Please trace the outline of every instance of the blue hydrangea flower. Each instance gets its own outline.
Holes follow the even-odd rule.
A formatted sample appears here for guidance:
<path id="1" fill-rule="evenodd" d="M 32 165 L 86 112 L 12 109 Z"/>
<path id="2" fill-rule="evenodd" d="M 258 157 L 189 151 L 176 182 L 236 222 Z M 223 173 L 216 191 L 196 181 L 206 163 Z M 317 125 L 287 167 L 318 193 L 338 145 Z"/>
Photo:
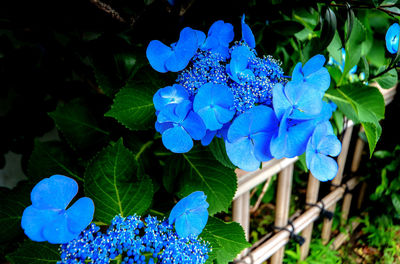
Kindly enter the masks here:
<path id="1" fill-rule="evenodd" d="M 207 196 L 201 191 L 196 191 L 187 196 L 179 201 L 172 209 L 168 220 L 170 225 L 175 224 L 175 229 L 180 238 L 185 238 L 191 235 L 197 237 L 201 233 L 205 226 L 207 222 L 208 218 L 208 213 L 207 209 L 209 205 L 206 200 Z"/>
<path id="2" fill-rule="evenodd" d="M 273 158 L 270 151 L 269 145 L 272 136 L 278 128 L 278 121 L 272 109 L 269 107 L 262 105 L 258 105 L 235 118 L 228 130 L 226 141 L 225 140 L 227 154 L 233 164 L 246 171 L 253 171 L 259 168 L 261 161 L 267 161 Z"/>
<path id="3" fill-rule="evenodd" d="M 213 131 L 220 129 L 223 125 L 231 120 L 235 114 L 234 105 L 234 99 L 232 94 L 229 88 L 225 85 L 219 84 L 207 83 L 202 86 L 198 91 L 194 99 L 193 106 L 194 111 L 203 119 L 205 125 L 208 130 Z"/>
<path id="4" fill-rule="evenodd" d="M 255 78 L 255 76 L 253 72 L 249 69 L 248 68 L 249 62 L 251 58 L 255 57 L 254 53 L 246 46 L 238 46 L 232 51 L 230 63 L 226 65 L 227 72 L 228 74 L 235 82 L 240 83 L 247 80 L 251 80 Z"/>
<path id="5" fill-rule="evenodd" d="M 21 225 L 25 233 L 31 240 L 39 242 L 43 241 L 47 241 L 54 244 L 66 243 L 77 237 L 81 231 L 87 227 L 93 219 L 94 209 L 93 201 L 89 198 L 85 197 L 79 199 L 66 210 L 67 207 L 78 191 L 78 185 L 75 180 L 65 176 L 59 175 L 54 175 L 41 181 L 32 189 L 31 196 L 31 200 L 32 204 L 25 209 L 22 216 Z"/>
<path id="6" fill-rule="evenodd" d="M 338 156 L 341 151 L 341 143 L 334 134 L 332 127 L 329 121 L 325 121 L 327 122 L 320 123 L 315 129 L 307 145 L 306 154 L 306 162 L 307 166 L 310 170 L 314 177 L 321 181 L 325 181 L 332 180 L 336 175 L 338 170 L 338 166 L 336 162 L 332 157 Z"/>
<path id="7" fill-rule="evenodd" d="M 178 104 L 168 104 L 158 113 L 156 125 L 157 129 L 162 135 L 162 141 L 165 147 L 175 153 L 184 153 L 189 151 L 193 146 L 193 139 L 200 140 L 205 136 L 206 128 L 202 119 L 199 115 L 192 110 L 192 104 L 189 100 L 185 100 Z"/>
<path id="8" fill-rule="evenodd" d="M 250 48 L 254 49 L 256 45 L 255 38 L 253 34 L 251 29 L 250 28 L 245 22 L 245 15 L 243 14 L 241 22 L 242 32 L 242 39 Z"/>
<path id="9" fill-rule="evenodd" d="M 234 39 L 234 32 L 232 24 L 226 23 L 221 20 L 217 20 L 219 21 L 214 22 L 208 31 L 207 38 L 202 47 L 202 49 L 212 51 L 210 52 L 216 53 L 220 55 L 225 59 L 229 57 L 229 46 L 230 42 Z"/>
<path id="10" fill-rule="evenodd" d="M 166 105 L 171 104 L 178 104 L 185 100 L 189 100 L 189 95 L 183 86 L 182 86 L 178 84 L 174 84 L 173 86 L 168 86 L 160 89 L 154 94 L 153 99 L 154 106 L 156 110 L 157 111 L 161 111 Z"/>
<path id="11" fill-rule="evenodd" d="M 311 58 L 306 62 L 303 67 L 300 61 L 295 67 L 292 74 L 292 82 L 305 82 L 316 91 L 320 94 L 322 99 L 325 92 L 330 86 L 330 76 L 328 70 L 324 67 L 325 59 L 323 55 L 318 54 Z"/>
<path id="12" fill-rule="evenodd" d="M 391 25 L 387 31 L 385 38 L 386 42 L 386 47 L 388 51 L 392 54 L 396 54 L 398 50 L 399 45 L 400 31 L 400 25 L 397 23 L 395 23 Z"/>
<path id="13" fill-rule="evenodd" d="M 203 43 L 205 36 L 202 32 L 186 27 L 181 31 L 180 36 L 178 42 L 173 44 L 169 47 L 157 40 L 151 41 L 148 46 L 146 51 L 146 55 L 149 61 L 151 66 L 157 71 L 163 73 L 170 71 L 177 72 L 183 70 L 188 64 L 191 59 L 195 54 L 199 46 L 199 43 Z"/>

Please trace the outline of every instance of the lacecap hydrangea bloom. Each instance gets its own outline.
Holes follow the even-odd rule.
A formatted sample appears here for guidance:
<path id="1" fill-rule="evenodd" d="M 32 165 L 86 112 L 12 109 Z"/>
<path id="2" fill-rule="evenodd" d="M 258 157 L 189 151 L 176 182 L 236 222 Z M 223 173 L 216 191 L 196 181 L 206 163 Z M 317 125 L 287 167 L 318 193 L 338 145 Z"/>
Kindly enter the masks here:
<path id="1" fill-rule="evenodd" d="M 340 141 L 338 151 L 321 151 L 322 137 L 317 133 L 313 137 L 315 129 L 323 123 L 325 127 L 330 125 L 329 120 L 335 107 L 330 103 L 323 100 L 325 92 L 330 86 L 330 76 L 328 70 L 324 67 L 325 59 L 322 55 L 316 55 L 304 64 L 298 63 L 295 67 L 291 76 L 284 75 L 280 62 L 270 56 L 259 56 L 256 51 L 256 43 L 255 38 L 243 15 L 241 22 L 241 37 L 239 41 L 234 41 L 234 31 L 232 25 L 221 20 L 215 22 L 210 28 L 207 34 L 187 27 L 182 30 L 180 39 L 169 47 L 157 41 L 150 42 L 146 53 L 151 66 L 159 72 L 179 72 L 175 84 L 160 89 L 154 96 L 153 100 L 157 115 L 156 130 L 161 133 L 164 146 L 173 152 L 182 153 L 190 151 L 194 144 L 193 140 L 200 140 L 202 145 L 207 145 L 216 137 L 223 137 L 227 154 L 233 164 L 246 171 L 258 170 L 262 162 L 275 158 L 292 157 L 298 156 L 311 149 L 337 163 L 333 158 L 340 153 Z M 321 158 L 308 151 L 309 167 L 314 176 L 323 181 L 332 179 L 337 171 L 337 167 L 316 162 Z M 176 61 L 177 68 L 170 65 L 172 60 Z M 193 37 L 189 42 L 186 38 L 189 34 Z M 327 174 L 321 177 L 321 172 L 326 170 Z"/>
<path id="2" fill-rule="evenodd" d="M 83 197 L 79 199 L 67 209 L 67 207 L 78 192 L 78 185 L 76 181 L 68 177 L 60 175 L 54 175 L 49 178 L 45 178 L 35 185 L 31 193 L 31 202 L 33 203 L 24 210 L 21 221 L 21 225 L 25 233 L 31 240 L 39 242 L 46 241 L 54 244 L 67 243 L 75 238 L 89 225 L 93 218 L 94 210 L 94 203 L 89 197 Z"/>

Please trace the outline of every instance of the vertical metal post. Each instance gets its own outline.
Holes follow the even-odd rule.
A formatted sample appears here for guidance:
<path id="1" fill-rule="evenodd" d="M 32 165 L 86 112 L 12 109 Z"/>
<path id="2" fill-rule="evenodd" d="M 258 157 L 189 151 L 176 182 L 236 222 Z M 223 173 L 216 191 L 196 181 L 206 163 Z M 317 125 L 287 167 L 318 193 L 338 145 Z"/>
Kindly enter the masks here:
<path id="1" fill-rule="evenodd" d="M 306 195 L 306 203 L 309 204 L 314 204 L 318 201 L 318 197 L 320 185 L 320 181 L 317 179 L 310 173 L 309 176 Z M 304 260 L 308 256 L 312 234 L 313 226 L 313 222 L 312 222 L 302 231 L 301 235 L 305 238 L 305 242 L 301 247 L 301 260 Z M 310 206 L 306 205 L 306 209 L 310 208 L 308 207 Z"/>
<path id="2" fill-rule="evenodd" d="M 277 189 L 275 217 L 275 227 L 282 227 L 286 226 L 288 222 L 290 205 L 290 201 L 292 186 L 293 172 L 294 166 L 295 165 L 291 164 L 280 172 L 278 178 Z M 284 252 L 284 247 L 281 247 L 271 258 L 271 264 L 279 264 L 283 262 Z"/>

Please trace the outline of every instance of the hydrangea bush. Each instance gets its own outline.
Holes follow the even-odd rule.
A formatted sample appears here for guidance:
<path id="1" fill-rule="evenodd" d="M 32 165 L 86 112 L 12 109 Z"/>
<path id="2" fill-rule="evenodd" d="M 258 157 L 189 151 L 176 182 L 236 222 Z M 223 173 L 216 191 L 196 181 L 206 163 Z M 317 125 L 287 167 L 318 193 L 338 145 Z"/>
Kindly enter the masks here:
<path id="1" fill-rule="evenodd" d="M 78 3 L 79 8 L 59 10 L 64 15 L 48 17 L 39 4 L 32 7 L 28 16 L 11 5 L 3 22 L 9 26 L 0 32 L 0 68 L 5 81 L 6 99 L 1 92 L 0 117 L 4 124 L 0 164 L 5 163 L 3 154 L 10 150 L 21 155 L 22 172 L 28 177 L 12 189 L 0 188 L 0 260 L 14 264 L 65 263 L 229 263 L 245 248 L 250 246 L 240 225 L 232 221 L 230 207 L 237 188 L 236 168 L 254 172 L 268 160 L 298 157 L 297 167 L 300 177 L 307 169 L 321 182 L 333 180 L 338 170 L 336 159 L 340 153 L 342 133 L 349 120 L 362 127 L 372 154 L 382 132 L 380 122 L 385 116 L 385 103 L 380 91 L 370 84 L 377 83 L 385 90 L 398 83 L 397 69 L 400 58 L 398 8 L 395 0 L 315 2 L 293 1 L 182 1 L 102 2 Z"/>

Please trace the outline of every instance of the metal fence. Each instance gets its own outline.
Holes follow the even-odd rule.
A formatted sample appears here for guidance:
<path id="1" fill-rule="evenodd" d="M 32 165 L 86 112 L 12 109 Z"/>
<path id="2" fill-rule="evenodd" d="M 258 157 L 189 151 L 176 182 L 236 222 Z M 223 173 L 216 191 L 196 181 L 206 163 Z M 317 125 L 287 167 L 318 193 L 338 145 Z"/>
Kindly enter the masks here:
<path id="1" fill-rule="evenodd" d="M 349 177 L 343 177 L 353 133 L 353 122 L 347 121 L 342 140 L 342 150 L 337 160 L 339 167 L 337 175 L 331 182 L 330 192 L 318 202 L 320 182 L 310 174 L 308 180 L 305 210 L 300 215 L 289 217 L 290 200 L 291 196 L 294 165 L 298 158 L 275 160 L 263 163 L 262 169 L 249 173 L 238 169 L 236 173 L 238 178 L 238 188 L 234 198 L 232 208 L 233 220 L 241 224 L 245 232 L 246 238 L 249 239 L 250 229 L 250 191 L 261 183 L 265 182 L 263 190 L 265 192 L 272 176 L 278 174 L 275 209 L 275 220 L 274 224 L 277 231 L 269 234 L 259 240 L 249 248 L 244 250 L 236 259 L 235 263 L 260 264 L 269 259 L 271 264 L 278 264 L 283 262 L 285 246 L 291 238 L 301 239 L 301 258 L 304 259 L 308 256 L 314 222 L 320 217 L 321 213 L 334 212 L 338 202 L 342 199 L 341 216 L 341 225 L 346 223 L 350 212 L 353 196 L 350 191 L 361 184 L 358 195 L 357 207 L 360 209 L 366 188 L 366 182 L 360 182 L 360 178 L 356 176 L 364 146 L 364 141 L 358 137 L 354 145 Z M 331 241 L 332 218 L 324 217 L 321 238 L 324 245 Z M 331 246 L 335 249 L 339 248 L 348 238 L 348 233 L 340 233 L 332 239 Z M 388 90 L 380 89 L 384 97 L 386 105 L 392 101 L 396 92 L 396 87 Z M 349 228 L 349 232 L 357 227 L 357 222 L 353 222 Z"/>

